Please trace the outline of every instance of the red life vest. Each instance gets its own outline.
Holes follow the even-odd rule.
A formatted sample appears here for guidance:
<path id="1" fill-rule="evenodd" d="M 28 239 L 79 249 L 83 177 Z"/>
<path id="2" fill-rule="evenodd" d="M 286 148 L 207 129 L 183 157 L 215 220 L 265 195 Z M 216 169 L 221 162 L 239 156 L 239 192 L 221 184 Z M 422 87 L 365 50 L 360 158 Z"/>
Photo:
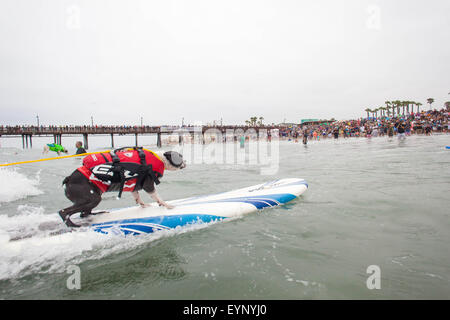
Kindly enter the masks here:
<path id="1" fill-rule="evenodd" d="M 117 150 L 113 153 L 103 153 L 88 155 L 83 160 L 83 166 L 77 169 L 103 192 L 119 190 L 120 186 L 116 180 L 116 182 L 103 178 L 109 176 L 113 179 L 114 171 L 113 169 L 118 163 L 123 170 L 124 178 L 123 191 L 129 191 L 140 190 L 142 187 L 139 182 L 143 180 L 139 175 L 138 170 L 142 170 L 143 165 L 148 166 L 156 178 L 162 177 L 164 173 L 164 163 L 158 156 L 149 150 L 141 149 L 140 150 L 136 149 Z M 160 182 L 156 179 L 156 184 Z"/>

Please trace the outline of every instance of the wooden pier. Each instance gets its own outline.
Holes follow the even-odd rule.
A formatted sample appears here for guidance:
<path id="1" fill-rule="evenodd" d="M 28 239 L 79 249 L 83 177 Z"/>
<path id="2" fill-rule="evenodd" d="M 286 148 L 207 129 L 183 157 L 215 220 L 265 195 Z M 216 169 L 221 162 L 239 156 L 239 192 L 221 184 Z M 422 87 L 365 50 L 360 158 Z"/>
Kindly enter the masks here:
<path id="1" fill-rule="evenodd" d="M 79 135 L 83 137 L 83 145 L 85 149 L 89 149 L 89 135 L 110 135 L 111 141 L 111 148 L 115 148 L 114 141 L 114 136 L 121 135 L 135 135 L 135 146 L 139 145 L 139 136 L 150 135 L 156 135 L 157 143 L 157 147 L 162 147 L 162 135 L 166 134 L 173 135 L 178 135 L 180 145 L 182 142 L 182 136 L 188 134 L 193 135 L 197 134 L 202 136 L 202 140 L 204 143 L 204 133 L 212 129 L 218 131 L 224 135 L 231 130 L 243 133 L 250 129 L 254 130 L 258 134 L 261 129 L 268 130 L 281 128 L 277 126 L 263 126 L 259 127 L 239 126 L 203 126 L 199 127 L 189 126 L 157 126 L 159 127 L 143 126 L 126 127 L 118 126 L 44 126 L 39 127 L 35 126 L 27 126 L 3 127 L 0 128 L 0 136 L 22 136 L 22 142 L 23 148 L 32 148 L 32 140 L 34 136 L 53 136 L 54 143 L 61 144 L 63 135 L 70 136 Z"/>

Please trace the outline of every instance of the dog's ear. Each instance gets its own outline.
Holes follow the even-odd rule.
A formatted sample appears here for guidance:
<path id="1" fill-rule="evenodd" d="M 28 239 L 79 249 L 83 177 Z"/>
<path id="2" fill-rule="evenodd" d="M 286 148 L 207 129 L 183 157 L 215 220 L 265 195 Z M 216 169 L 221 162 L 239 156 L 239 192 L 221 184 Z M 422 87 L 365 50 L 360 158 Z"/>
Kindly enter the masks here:
<path id="1" fill-rule="evenodd" d="M 173 151 L 168 151 L 163 153 L 160 157 L 163 161 L 165 165 L 165 169 L 168 170 L 172 171 L 182 169 L 186 167 L 186 163 L 183 159 L 182 155 L 180 153 Z"/>
<path id="2" fill-rule="evenodd" d="M 163 161 L 164 165 L 164 169 L 167 170 L 172 171 L 177 169 L 178 168 L 173 167 L 169 160 L 164 156 L 164 153 L 160 152 L 156 152 L 157 156 Z"/>

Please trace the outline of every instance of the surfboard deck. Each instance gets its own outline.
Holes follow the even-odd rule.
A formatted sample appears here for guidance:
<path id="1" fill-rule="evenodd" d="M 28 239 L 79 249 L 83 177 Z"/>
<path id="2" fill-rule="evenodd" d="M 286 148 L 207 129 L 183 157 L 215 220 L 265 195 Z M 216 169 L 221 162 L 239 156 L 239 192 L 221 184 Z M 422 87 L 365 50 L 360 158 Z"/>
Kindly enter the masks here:
<path id="1" fill-rule="evenodd" d="M 166 202 L 176 207 L 169 209 L 158 206 L 155 202 L 145 209 L 138 206 L 110 210 L 106 213 L 90 216 L 81 220 L 83 225 L 88 225 L 96 231 L 105 234 L 137 235 L 150 233 L 161 230 L 166 230 L 195 223 L 205 223 L 235 217 L 266 208 L 282 205 L 298 197 L 307 190 L 308 185 L 304 179 L 288 178 L 268 182 L 244 188 L 212 195 L 200 196 L 168 201 Z M 80 223 L 74 219 L 74 223 Z"/>

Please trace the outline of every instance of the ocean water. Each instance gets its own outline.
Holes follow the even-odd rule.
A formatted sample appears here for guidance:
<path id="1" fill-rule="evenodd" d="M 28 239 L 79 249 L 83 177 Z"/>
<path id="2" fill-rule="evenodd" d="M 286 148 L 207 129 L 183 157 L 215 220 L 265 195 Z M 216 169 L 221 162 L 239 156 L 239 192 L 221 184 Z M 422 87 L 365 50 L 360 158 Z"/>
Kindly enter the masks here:
<path id="1" fill-rule="evenodd" d="M 160 195 L 166 200 L 227 191 L 280 178 L 296 177 L 308 180 L 309 188 L 303 195 L 285 206 L 262 210 L 234 220 L 194 226 L 137 237 L 108 236 L 93 232 L 75 232 L 52 236 L 36 226 L 45 223 L 60 223 L 57 211 L 71 204 L 63 195 L 62 180 L 81 164 L 81 160 L 74 158 L 25 164 L 0 169 L 0 299 L 345 299 L 450 299 L 450 215 L 449 204 L 450 176 L 450 151 L 444 148 L 450 144 L 450 135 L 410 136 L 404 141 L 385 137 L 311 141 L 307 146 L 291 141 L 282 141 L 276 145 L 279 165 L 273 175 L 262 175 L 260 164 L 225 163 L 191 160 L 183 171 L 167 173 L 158 187 Z M 21 139 L 1 137 L 0 163 L 42 158 L 42 147 L 50 138 L 34 138 L 33 149 L 21 149 Z M 128 193 L 117 201 L 115 193 L 107 193 L 98 209 L 132 206 L 134 202 Z M 380 289 L 369 290 L 366 283 L 369 276 L 366 269 L 374 264 L 380 268 Z M 81 289 L 70 290 L 67 286 L 69 268 L 74 265 L 80 268 Z M 109 149 L 109 137 L 90 138 L 90 151 Z M 116 146 L 134 145 L 134 136 L 115 137 Z M 74 144 L 80 137 L 62 138 L 73 154 Z M 154 148 L 154 137 L 140 137 L 140 143 Z M 10 240 L 25 235 L 31 236 L 17 241 Z M 200 146 L 200 150 L 211 150 L 207 146 Z M 150 201 L 150 196 L 143 195 L 144 201 Z"/>

